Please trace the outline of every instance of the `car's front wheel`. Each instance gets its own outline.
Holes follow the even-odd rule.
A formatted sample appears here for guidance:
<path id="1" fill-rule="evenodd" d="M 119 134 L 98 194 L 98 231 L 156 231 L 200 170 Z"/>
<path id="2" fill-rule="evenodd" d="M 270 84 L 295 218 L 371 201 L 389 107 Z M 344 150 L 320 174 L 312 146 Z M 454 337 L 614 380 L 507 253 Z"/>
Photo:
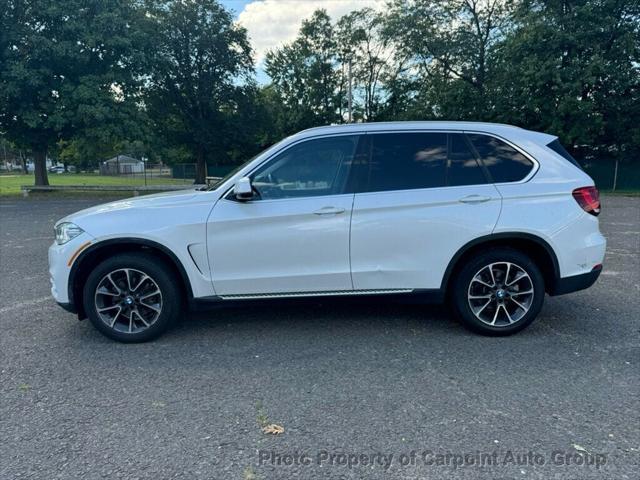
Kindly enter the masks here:
<path id="1" fill-rule="evenodd" d="M 85 311 L 92 324 L 102 333 L 112 339 L 123 342 L 141 342 L 153 339 L 162 334 L 176 319 L 180 312 L 181 294 L 170 268 L 152 255 L 140 253 L 128 253 L 111 257 L 97 265 L 88 277 L 83 290 L 83 299 Z"/>
<path id="2" fill-rule="evenodd" d="M 458 317 L 466 327 L 478 333 L 496 336 L 513 334 L 525 328 L 535 319 L 542 307 L 545 293 L 543 276 L 535 263 L 526 255 L 520 251 L 508 248 L 495 248 L 471 258 L 462 268 L 454 279 L 452 297 L 453 308 Z"/>

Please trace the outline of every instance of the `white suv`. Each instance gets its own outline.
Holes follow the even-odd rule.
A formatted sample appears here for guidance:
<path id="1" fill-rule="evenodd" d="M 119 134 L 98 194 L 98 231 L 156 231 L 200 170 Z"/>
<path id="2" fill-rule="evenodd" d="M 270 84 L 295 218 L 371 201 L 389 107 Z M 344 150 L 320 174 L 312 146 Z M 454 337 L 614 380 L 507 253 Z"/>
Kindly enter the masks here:
<path id="1" fill-rule="evenodd" d="M 449 301 L 458 318 L 477 333 L 507 335 L 525 328 L 539 314 L 545 294 L 556 295 L 587 288 L 595 282 L 601 270 L 606 243 L 598 228 L 599 198 L 593 182 L 553 136 L 505 125 L 451 122 L 404 122 L 342 125 L 310 129 L 286 138 L 234 171 L 212 188 L 146 196 L 89 208 L 62 219 L 55 225 L 56 241 L 48 250 L 53 297 L 66 309 L 90 319 L 94 326 L 108 337 L 125 342 L 144 341 L 158 336 L 188 307 L 211 302 L 302 296 L 413 294 L 430 301 Z"/>

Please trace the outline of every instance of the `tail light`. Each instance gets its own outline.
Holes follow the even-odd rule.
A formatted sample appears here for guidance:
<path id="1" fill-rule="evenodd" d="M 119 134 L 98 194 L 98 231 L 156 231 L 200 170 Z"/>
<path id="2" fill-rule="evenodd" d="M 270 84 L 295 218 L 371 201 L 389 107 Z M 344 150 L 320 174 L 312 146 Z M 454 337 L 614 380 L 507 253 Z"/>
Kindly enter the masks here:
<path id="1" fill-rule="evenodd" d="M 585 187 L 581 187 L 573 190 L 572 195 L 581 208 L 587 212 L 595 216 L 599 215 L 601 204 L 600 206 L 599 191 L 595 186 L 589 186 Z"/>

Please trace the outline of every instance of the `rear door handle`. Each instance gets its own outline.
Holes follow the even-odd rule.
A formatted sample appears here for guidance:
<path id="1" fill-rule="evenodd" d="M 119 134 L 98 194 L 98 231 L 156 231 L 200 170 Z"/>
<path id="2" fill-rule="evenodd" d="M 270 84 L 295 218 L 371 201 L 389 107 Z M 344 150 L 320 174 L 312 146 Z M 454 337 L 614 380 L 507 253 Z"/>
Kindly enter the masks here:
<path id="1" fill-rule="evenodd" d="M 315 215 L 334 215 L 343 213 L 345 210 L 344 208 L 328 206 L 320 209 L 314 212 Z"/>
<path id="2" fill-rule="evenodd" d="M 463 203 L 471 204 L 475 204 L 487 202 L 487 201 L 491 200 L 491 197 L 474 194 L 475 195 L 471 195 L 461 198 L 459 201 Z"/>

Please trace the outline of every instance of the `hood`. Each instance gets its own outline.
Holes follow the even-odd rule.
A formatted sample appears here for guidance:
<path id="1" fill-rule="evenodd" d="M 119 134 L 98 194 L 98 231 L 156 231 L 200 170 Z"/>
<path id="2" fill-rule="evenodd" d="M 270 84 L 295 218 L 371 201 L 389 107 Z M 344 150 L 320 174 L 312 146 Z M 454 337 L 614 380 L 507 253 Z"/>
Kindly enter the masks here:
<path id="1" fill-rule="evenodd" d="M 56 224 L 63 222 L 72 222 L 77 224 L 82 227 L 83 220 L 93 216 L 107 214 L 123 211 L 150 207 L 152 208 L 156 207 L 173 206 L 188 202 L 196 197 L 200 192 L 194 188 L 191 189 L 159 193 L 124 199 L 95 206 L 73 213 L 59 220 Z"/>

